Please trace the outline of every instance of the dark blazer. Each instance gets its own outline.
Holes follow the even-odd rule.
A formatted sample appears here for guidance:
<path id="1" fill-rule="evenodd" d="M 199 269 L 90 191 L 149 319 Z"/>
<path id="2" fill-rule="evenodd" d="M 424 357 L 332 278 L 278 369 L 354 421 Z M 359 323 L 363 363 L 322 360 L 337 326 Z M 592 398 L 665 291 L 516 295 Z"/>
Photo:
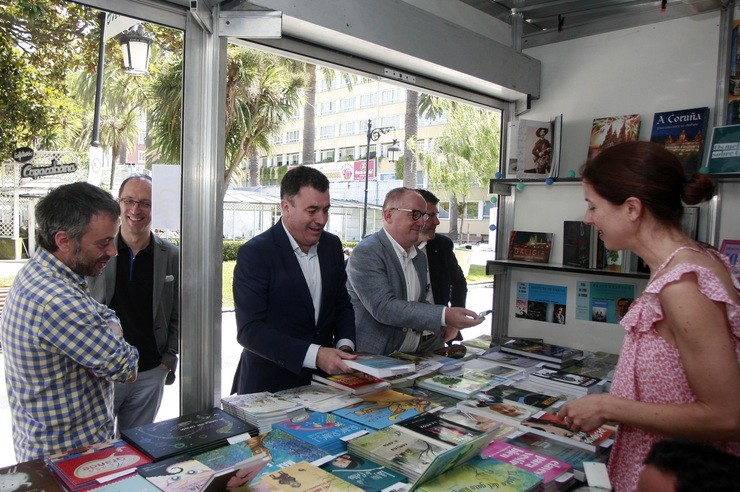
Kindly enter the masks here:
<path id="1" fill-rule="evenodd" d="M 237 339 L 243 349 L 232 387 L 232 393 L 242 394 L 266 391 L 273 392 L 310 383 L 313 371 L 302 366 L 310 343 L 332 348 L 341 338 L 355 342 L 354 312 L 346 289 L 346 277 L 341 242 L 337 236 L 323 231 L 317 249 L 322 281 L 322 293 L 320 313 L 316 324 L 312 299 L 306 281 L 282 223 L 279 222 L 267 231 L 250 240 L 239 248 L 235 270 L 233 287 L 237 328 Z"/>
<path id="2" fill-rule="evenodd" d="M 162 358 L 161 362 L 171 369 L 166 379 L 166 384 L 171 384 L 175 381 L 175 377 L 178 361 L 179 339 L 179 249 L 171 243 L 152 234 L 153 248 L 153 301 L 154 335 L 158 350 Z M 109 306 L 115 289 L 117 265 L 117 257 L 112 257 L 102 273 L 96 277 L 87 277 L 90 293 L 96 300 Z M 118 244 L 118 236 L 115 243 Z"/>
<path id="3" fill-rule="evenodd" d="M 446 236 L 436 234 L 434 238 L 426 242 L 425 251 L 428 259 L 430 280 L 435 304 L 454 307 L 465 307 L 467 292 L 467 283 L 462 270 L 454 254 L 454 242 Z"/>

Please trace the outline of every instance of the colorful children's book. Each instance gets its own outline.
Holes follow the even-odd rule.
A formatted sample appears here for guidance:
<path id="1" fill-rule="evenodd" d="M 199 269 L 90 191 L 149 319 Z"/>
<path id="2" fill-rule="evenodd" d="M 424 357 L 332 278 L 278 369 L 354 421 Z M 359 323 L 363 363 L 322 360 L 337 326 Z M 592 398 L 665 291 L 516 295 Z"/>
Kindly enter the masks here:
<path id="1" fill-rule="evenodd" d="M 266 456 L 258 455 L 227 468 L 215 471 L 202 488 L 202 492 L 221 492 L 235 489 L 239 487 L 248 486 L 259 474 L 269 462 L 269 458 Z"/>
<path id="2" fill-rule="evenodd" d="M 119 480 L 94 488 L 90 489 L 90 492 L 161 492 L 161 489 L 160 489 L 139 474 L 135 473 Z M 41 492 L 45 492 L 51 489 L 27 489 Z M 1 487 L 1 483 L 0 482 L 0 490 L 6 490 Z"/>
<path id="3" fill-rule="evenodd" d="M 559 460 L 500 440 L 493 440 L 481 454 L 481 456 L 495 459 L 515 466 L 521 469 L 537 474 L 543 478 L 543 489 L 548 490 L 558 489 L 561 485 L 557 483 L 564 484 L 573 479 L 571 464 Z"/>
<path id="4" fill-rule="evenodd" d="M 394 390 L 387 389 L 363 397 L 363 402 L 333 411 L 333 413 L 373 429 L 381 429 L 428 411 L 439 411 L 441 407 L 426 399 L 414 397 Z"/>
<path id="5" fill-rule="evenodd" d="M 321 466 L 322 469 L 333 474 L 344 480 L 369 492 L 379 492 L 395 484 L 407 482 L 407 477 L 389 468 L 370 460 L 351 453 L 343 453 L 336 456 L 330 461 Z"/>
<path id="6" fill-rule="evenodd" d="M 308 462 L 303 461 L 283 468 L 275 472 L 264 474 L 254 483 L 250 486 L 249 490 L 255 492 L 283 492 L 292 489 L 306 491 L 362 492 L 362 489 Z"/>
<path id="7" fill-rule="evenodd" d="M 24 462 L 0 468 L 0 490 L 23 490 L 44 492 L 63 492 L 64 490 L 51 470 L 48 464 L 42 458 L 30 461 Z"/>
<path id="8" fill-rule="evenodd" d="M 476 490 L 495 490 L 499 492 L 528 492 L 538 490 L 543 479 L 535 474 L 518 468 L 503 462 L 489 458 L 476 457 L 464 463 L 459 464 L 447 472 L 421 484 L 416 490 L 420 492 L 466 492 Z"/>
<path id="9" fill-rule="evenodd" d="M 190 414 L 121 431 L 122 438 L 143 452 L 155 461 L 184 453 L 194 454 L 225 445 L 257 433 L 256 427 L 217 408 L 209 410 Z"/>
<path id="10" fill-rule="evenodd" d="M 366 428 L 354 422 L 334 414 L 309 411 L 302 416 L 286 420 L 273 424 L 273 430 L 281 429 L 290 434 L 309 443 L 319 447 L 330 454 L 336 454 L 346 451 L 346 440 L 368 433 Z"/>
<path id="11" fill-rule="evenodd" d="M 267 455 L 270 460 L 268 465 L 258 474 L 258 478 L 266 474 L 273 473 L 282 468 L 302 461 L 306 461 L 318 465 L 322 464 L 332 457 L 331 455 L 320 448 L 295 437 L 280 429 L 276 429 L 270 432 L 253 437 L 244 442 L 254 455 L 261 454 Z"/>
<path id="12" fill-rule="evenodd" d="M 540 412 L 522 421 L 520 426 L 520 430 L 547 437 L 562 442 L 585 449 L 592 452 L 597 452 L 600 447 L 609 447 L 613 442 L 613 438 L 615 434 L 615 429 L 608 425 L 604 425 L 592 431 L 588 432 L 580 431 L 576 432 L 572 431 L 562 418 L 555 414 L 546 412 Z"/>
<path id="13" fill-rule="evenodd" d="M 330 375 L 314 373 L 312 377 L 314 381 L 348 391 L 354 395 L 361 396 L 379 391 L 390 386 L 390 383 L 365 373 L 358 371 L 354 371 L 350 373 Z"/>
<path id="14" fill-rule="evenodd" d="M 405 361 L 392 357 L 376 354 L 370 354 L 358 353 L 357 358 L 353 360 L 347 359 L 344 360 L 345 364 L 351 368 L 379 378 L 389 377 L 397 375 L 410 373 L 415 371 L 415 364 L 409 361 Z"/>
<path id="15" fill-rule="evenodd" d="M 190 456 L 184 454 L 166 458 L 162 460 L 142 466 L 137 469 L 139 474 L 164 492 L 200 492 L 214 473 L 214 470 Z"/>
<path id="16" fill-rule="evenodd" d="M 152 462 L 150 458 L 140 451 L 122 440 L 111 440 L 102 443 L 48 456 L 47 463 L 68 489 L 75 491 L 86 490 L 126 476 L 135 473 L 137 467 Z"/>
<path id="17" fill-rule="evenodd" d="M 482 432 L 464 427 L 443 419 L 437 414 L 429 413 L 425 413 L 420 415 L 406 420 L 396 425 L 406 431 L 416 435 L 420 435 L 438 441 L 443 447 L 452 447 L 469 442 L 482 434 Z"/>

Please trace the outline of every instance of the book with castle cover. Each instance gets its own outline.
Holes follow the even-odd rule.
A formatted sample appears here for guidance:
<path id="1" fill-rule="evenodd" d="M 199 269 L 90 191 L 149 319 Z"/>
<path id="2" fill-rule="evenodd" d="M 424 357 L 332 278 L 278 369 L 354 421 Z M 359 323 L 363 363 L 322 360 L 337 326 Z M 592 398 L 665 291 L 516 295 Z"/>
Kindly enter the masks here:
<path id="1" fill-rule="evenodd" d="M 587 157 L 589 160 L 595 157 L 603 150 L 618 144 L 638 140 L 641 118 L 640 114 L 632 114 L 628 115 L 612 116 L 593 119 L 593 121 Z"/>
<path id="2" fill-rule="evenodd" d="M 337 476 L 342 479 L 369 492 L 380 492 L 387 488 L 400 483 L 405 483 L 408 481 L 407 477 L 387 467 L 366 458 L 363 458 L 355 454 L 347 452 L 337 455 L 330 461 L 321 466 L 322 469 Z"/>
<path id="3" fill-rule="evenodd" d="M 122 438 L 143 452 L 155 461 L 184 453 L 195 454 L 240 440 L 257 433 L 256 427 L 217 408 L 206 411 L 197 412 L 163 421 L 132 428 L 121 431 Z"/>
<path id="4" fill-rule="evenodd" d="M 255 482 L 251 484 L 249 490 L 255 492 L 282 492 L 292 489 L 306 491 L 360 492 L 364 490 L 352 484 L 335 475 L 324 470 L 306 461 L 302 461 L 285 467 L 275 472 L 264 474 Z"/>
<path id="5" fill-rule="evenodd" d="M 126 476 L 136 472 L 136 468 L 152 461 L 148 456 L 129 444 L 121 440 L 110 440 L 105 442 L 47 456 L 47 461 L 50 467 L 62 481 L 67 488 L 74 491 L 86 490 Z"/>
<path id="6" fill-rule="evenodd" d="M 437 411 L 442 408 L 428 399 L 415 397 L 394 390 L 386 389 L 380 392 L 364 396 L 363 402 L 333 411 L 333 413 L 372 429 L 381 429 L 415 416 L 419 415 L 424 412 Z"/>
<path id="7" fill-rule="evenodd" d="M 546 455 L 541 454 L 531 450 L 519 447 L 509 442 L 494 439 L 481 454 L 481 456 L 499 460 L 540 476 L 543 478 L 543 489 L 550 490 L 559 488 L 563 486 L 553 482 L 557 481 L 563 484 L 573 480 L 572 465 L 568 463 Z"/>
<path id="8" fill-rule="evenodd" d="M 479 456 L 458 465 L 449 471 L 421 484 L 416 490 L 420 492 L 466 492 L 476 490 L 495 490 L 501 492 L 531 492 L 539 490 L 542 483 L 542 478 L 535 474 L 518 468 L 512 465 L 490 458 L 484 458 Z"/>
<path id="9" fill-rule="evenodd" d="M 522 231 L 511 231 L 508 244 L 508 252 L 507 259 L 511 260 L 541 263 L 548 263 L 550 260 L 550 256 L 553 240 L 553 233 L 544 232 Z"/>
<path id="10" fill-rule="evenodd" d="M 2 486 L 12 486 L 7 490 L 20 490 L 54 492 L 63 492 L 64 490 L 54 475 L 47 462 L 43 459 L 37 459 L 0 468 L 0 490 L 5 490 Z M 11 488 L 16 485 L 18 488 Z"/>
<path id="11" fill-rule="evenodd" d="M 710 111 L 708 107 L 703 107 L 663 112 L 658 112 L 654 114 L 653 124 L 651 134 L 650 141 L 661 145 L 674 154 L 681 163 L 687 176 L 697 172 L 702 162 L 704 146 L 707 136 L 707 131 Z"/>
<path id="12" fill-rule="evenodd" d="M 600 447 L 608 447 L 612 444 L 615 433 L 615 429 L 611 426 L 607 425 L 603 425 L 593 431 L 587 432 L 581 431 L 575 432 L 571 430 L 564 420 L 554 413 L 541 412 L 521 421 L 520 430 L 546 437 L 593 452 L 597 452 Z"/>

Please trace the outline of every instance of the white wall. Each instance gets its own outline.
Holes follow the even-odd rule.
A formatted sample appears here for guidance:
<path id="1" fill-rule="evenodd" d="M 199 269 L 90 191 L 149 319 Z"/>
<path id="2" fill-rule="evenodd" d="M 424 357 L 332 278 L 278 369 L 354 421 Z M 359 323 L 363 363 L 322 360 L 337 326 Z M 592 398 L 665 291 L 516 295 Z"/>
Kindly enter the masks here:
<path id="1" fill-rule="evenodd" d="M 642 116 L 640 140 L 649 140 L 654 112 L 709 106 L 711 110 L 710 121 L 714 119 L 719 35 L 719 12 L 685 18 L 532 48 L 524 52 L 541 62 L 542 72 L 541 98 L 533 102 L 531 111 L 520 116 L 527 119 L 546 120 L 563 113 L 563 127 L 560 176 L 565 176 L 568 169 L 577 170 L 585 162 L 593 118 L 636 113 Z M 510 280 L 511 297 L 508 330 L 511 335 L 544 337 L 545 341 L 589 350 L 620 351 L 624 331 L 619 325 L 574 320 L 576 280 L 635 284 L 638 295 L 644 288 L 646 280 L 544 272 L 536 270 L 513 269 Z M 562 220 L 581 220 L 585 210 L 580 184 L 557 183 L 552 186 L 528 185 L 521 191 L 516 191 L 513 229 L 552 232 L 556 233 L 551 263 L 560 263 L 562 252 Z M 568 292 L 568 309 L 571 314 L 565 326 L 513 318 L 516 281 L 567 286 Z M 722 201 L 736 203 L 740 194 L 736 192 Z M 723 223 L 723 229 L 738 231 L 738 226 Z M 723 222 L 730 214 L 726 212 L 722 214 Z"/>

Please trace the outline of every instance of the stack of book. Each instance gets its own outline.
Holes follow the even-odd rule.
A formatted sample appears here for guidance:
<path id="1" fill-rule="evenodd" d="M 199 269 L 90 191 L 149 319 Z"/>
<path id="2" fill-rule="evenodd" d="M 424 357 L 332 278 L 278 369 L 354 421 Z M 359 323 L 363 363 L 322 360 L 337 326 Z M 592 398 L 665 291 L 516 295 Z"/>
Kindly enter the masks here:
<path id="1" fill-rule="evenodd" d="M 528 357 L 549 363 L 555 365 L 561 365 L 564 363 L 583 355 L 583 351 L 553 344 L 532 341 L 520 338 L 511 340 L 502 345 L 500 351 L 517 355 Z"/>
<path id="2" fill-rule="evenodd" d="M 368 492 L 380 492 L 386 490 L 393 490 L 395 485 L 407 483 L 407 477 L 391 469 L 366 458 L 362 458 L 352 453 L 347 452 L 336 456 L 330 461 L 321 466 L 322 469 Z"/>
<path id="3" fill-rule="evenodd" d="M 467 370 L 456 373 L 435 375 L 420 379 L 416 383 L 417 387 L 432 390 L 459 399 L 465 399 L 482 391 L 505 381 L 505 379 L 486 371 Z"/>
<path id="4" fill-rule="evenodd" d="M 568 361 L 561 366 L 561 370 L 571 373 L 602 379 L 611 380 L 618 361 L 618 355 L 605 352 L 587 352 L 581 357 Z"/>
<path id="5" fill-rule="evenodd" d="M 616 430 L 613 426 L 605 424 L 594 430 L 589 432 L 580 431 L 576 432 L 572 431 L 566 422 L 556 414 L 542 411 L 522 421 L 519 428 L 523 431 L 532 433 L 581 448 L 594 453 L 600 451 L 600 448 L 606 448 L 611 446 Z"/>
<path id="6" fill-rule="evenodd" d="M 305 407 L 301 404 L 274 396 L 268 392 L 259 392 L 250 394 L 223 396 L 221 402 L 224 411 L 257 427 L 260 434 L 270 431 L 273 423 L 306 413 Z"/>
<path id="7" fill-rule="evenodd" d="M 317 383 L 310 384 L 284 390 L 273 393 L 276 397 L 302 405 L 311 411 L 327 412 L 359 402 L 361 398 L 354 396 L 349 392 L 335 387 Z"/>
<path id="8" fill-rule="evenodd" d="M 416 368 L 414 362 L 377 354 L 372 354 L 358 353 L 355 360 L 345 359 L 344 363 L 351 368 L 378 378 L 384 378 L 406 374 L 414 372 Z"/>
<path id="9" fill-rule="evenodd" d="M 369 375 L 359 371 L 354 371 L 349 373 L 331 375 L 314 373 L 312 377 L 314 381 L 348 391 L 353 395 L 357 396 L 361 396 L 373 393 L 389 387 L 390 384 L 382 379 Z"/>
<path id="10" fill-rule="evenodd" d="M 539 365 L 544 363 L 542 361 L 528 357 L 526 357 L 499 351 L 493 351 L 495 352 L 490 352 L 480 357 L 481 359 L 490 360 L 504 366 L 515 368 L 523 370 L 527 374 L 529 374 L 535 370 Z"/>
<path id="11" fill-rule="evenodd" d="M 557 392 L 562 392 L 579 397 L 594 393 L 602 393 L 605 380 L 576 374 L 557 369 L 546 367 L 542 367 L 529 375 L 529 381 L 534 384 Z"/>
<path id="12" fill-rule="evenodd" d="M 484 392 L 487 397 L 500 402 L 513 402 L 523 404 L 543 410 L 549 408 L 560 406 L 565 400 L 565 395 L 556 395 L 535 390 L 525 382 L 521 382 L 514 385 L 499 385 L 489 389 Z"/>
<path id="13" fill-rule="evenodd" d="M 230 442 L 244 439 L 257 434 L 257 427 L 218 408 L 206 411 L 193 413 L 163 421 L 132 428 L 121 431 L 121 437 L 155 461 L 184 453 L 195 454 L 226 445 Z"/>
<path id="14" fill-rule="evenodd" d="M 519 447 L 511 443 L 498 440 L 493 440 L 483 452 L 481 456 L 499 460 L 540 476 L 543 480 L 540 488 L 541 492 L 554 492 L 569 489 L 575 481 L 571 464 L 531 450 Z"/>
<path id="15" fill-rule="evenodd" d="M 124 441 L 118 440 L 111 440 L 101 443 L 47 456 L 46 461 L 49 467 L 69 491 L 81 491 L 99 487 L 111 482 L 119 480 L 136 473 L 137 467 L 151 463 L 152 459 Z"/>
<path id="16" fill-rule="evenodd" d="M 491 335 L 486 334 L 482 334 L 477 337 L 461 341 L 461 344 L 467 347 L 468 354 L 469 353 L 475 354 L 478 357 L 490 352 L 492 349 L 492 345 L 493 339 Z"/>
<path id="17" fill-rule="evenodd" d="M 369 432 L 363 426 L 333 414 L 310 411 L 304 415 L 279 422 L 273 424 L 273 429 L 280 429 L 294 436 L 318 447 L 330 454 L 334 455 L 346 451 L 346 441 Z"/>
<path id="18" fill-rule="evenodd" d="M 426 412 L 436 412 L 441 410 L 441 406 L 425 398 L 416 397 L 390 389 L 386 389 L 380 392 L 364 396 L 362 402 L 343 408 L 335 410 L 333 413 L 371 429 L 382 429 Z"/>
<path id="19" fill-rule="evenodd" d="M 524 369 L 496 362 L 486 358 L 482 357 L 477 359 L 468 360 L 463 363 L 462 369 L 463 373 L 470 371 L 484 372 L 492 375 L 501 383 L 512 383 L 526 378 L 527 374 Z"/>

